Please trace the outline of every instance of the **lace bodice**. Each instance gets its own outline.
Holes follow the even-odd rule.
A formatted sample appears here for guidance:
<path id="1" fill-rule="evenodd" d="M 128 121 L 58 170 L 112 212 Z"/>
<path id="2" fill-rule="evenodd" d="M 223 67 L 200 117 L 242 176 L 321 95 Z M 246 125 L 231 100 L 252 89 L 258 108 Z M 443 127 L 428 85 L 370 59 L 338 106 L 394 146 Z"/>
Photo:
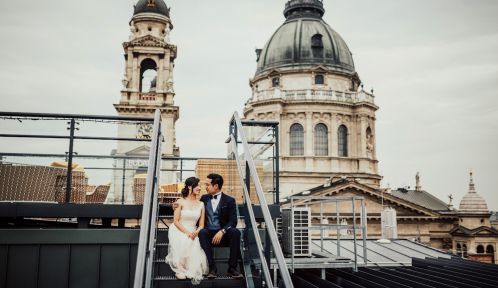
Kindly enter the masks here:
<path id="1" fill-rule="evenodd" d="M 182 207 L 181 213 L 180 216 L 180 223 L 185 226 L 188 227 L 195 227 L 201 215 L 202 208 L 204 204 L 202 202 L 195 207 Z"/>

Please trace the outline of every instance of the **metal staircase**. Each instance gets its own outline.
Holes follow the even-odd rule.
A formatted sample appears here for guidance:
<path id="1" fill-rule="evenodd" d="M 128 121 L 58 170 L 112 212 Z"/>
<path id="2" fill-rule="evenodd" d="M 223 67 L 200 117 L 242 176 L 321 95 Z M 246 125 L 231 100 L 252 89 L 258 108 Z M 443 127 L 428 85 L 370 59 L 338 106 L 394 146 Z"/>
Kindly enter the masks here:
<path id="1" fill-rule="evenodd" d="M 161 125 L 160 112 L 156 111 L 154 119 L 154 125 L 144 199 L 135 273 L 134 288 L 189 287 L 285 287 L 294 288 L 291 279 L 274 226 L 272 217 L 269 210 L 249 147 L 243 129 L 243 125 L 237 113 L 234 114 L 230 122 L 230 139 L 229 144 L 231 148 L 229 158 L 237 162 L 239 179 L 244 192 L 243 218 L 245 222 L 245 228 L 241 228 L 242 235 L 241 240 L 240 270 L 245 276 L 241 279 L 236 279 L 222 275 L 214 279 L 203 279 L 199 285 L 193 285 L 190 280 L 177 280 L 173 272 L 165 261 L 168 250 L 168 228 L 157 228 L 162 219 L 172 215 L 171 206 L 166 207 L 158 202 L 158 194 L 161 164 L 160 150 L 163 139 L 161 132 Z M 251 181 L 254 185 L 264 221 L 266 223 L 265 246 L 262 241 L 261 232 L 256 223 L 254 208 L 249 196 L 249 188 Z M 214 247 L 214 254 L 219 272 L 227 271 L 227 261 L 229 254 L 229 247 Z M 271 275 L 269 265 L 273 258 L 278 264 Z M 241 167 L 246 167 L 245 174 Z M 243 154 L 243 160 L 238 156 Z"/>

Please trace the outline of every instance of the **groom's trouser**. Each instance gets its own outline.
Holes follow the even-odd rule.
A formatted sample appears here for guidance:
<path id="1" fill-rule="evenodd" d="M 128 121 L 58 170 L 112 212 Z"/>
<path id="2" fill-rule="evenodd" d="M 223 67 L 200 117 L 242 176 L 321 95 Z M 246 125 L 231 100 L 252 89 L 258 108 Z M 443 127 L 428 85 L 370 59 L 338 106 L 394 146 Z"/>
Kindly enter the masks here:
<path id="1" fill-rule="evenodd" d="M 200 231 L 199 236 L 200 244 L 206 255 L 209 265 L 209 269 L 211 270 L 215 268 L 215 263 L 213 255 L 213 251 L 212 247 L 217 246 L 230 247 L 230 255 L 229 259 L 228 264 L 230 268 L 237 268 L 237 264 L 238 256 L 240 253 L 240 232 L 237 228 L 232 228 L 226 231 L 222 238 L 220 244 L 216 245 L 212 245 L 212 240 L 214 236 L 219 230 L 210 230 L 205 228 Z"/>

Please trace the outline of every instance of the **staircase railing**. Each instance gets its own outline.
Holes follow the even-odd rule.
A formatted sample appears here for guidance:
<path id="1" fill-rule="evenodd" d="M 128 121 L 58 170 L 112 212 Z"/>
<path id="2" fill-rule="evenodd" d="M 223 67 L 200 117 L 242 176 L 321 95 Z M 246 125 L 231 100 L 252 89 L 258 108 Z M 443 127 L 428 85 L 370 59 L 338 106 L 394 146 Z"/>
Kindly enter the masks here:
<path id="1" fill-rule="evenodd" d="M 156 220 L 158 211 L 158 196 L 161 162 L 161 145 L 163 138 L 161 131 L 161 115 L 159 110 L 156 110 L 154 118 L 153 132 L 149 157 L 147 174 L 141 222 L 139 243 L 138 244 L 137 259 L 135 271 L 134 288 L 151 287 L 152 283 L 152 269 L 154 253 L 154 244 L 157 226 Z"/>
<path id="2" fill-rule="evenodd" d="M 245 174 L 242 170 L 242 164 L 248 170 L 254 186 L 256 194 L 260 204 L 267 231 L 267 235 L 266 239 L 270 239 L 270 243 L 265 243 L 266 246 L 270 244 L 273 248 L 273 253 L 279 269 L 281 280 L 285 287 L 289 288 L 293 288 L 293 285 L 278 238 L 263 190 L 249 146 L 247 139 L 244 133 L 241 120 L 237 112 L 235 112 L 230 122 L 230 139 L 232 153 L 236 160 L 240 179 L 244 194 L 244 198 L 249 216 L 249 223 L 255 239 L 259 259 L 261 263 L 264 278 L 268 287 L 276 287 L 277 283 L 273 283 L 270 273 L 269 266 L 270 261 L 269 256 L 264 254 L 263 246 L 256 222 L 253 207 L 250 198 L 248 188 L 250 182 L 249 179 L 244 179 Z M 245 160 L 243 164 L 239 157 L 237 148 L 238 140 L 240 140 Z"/>

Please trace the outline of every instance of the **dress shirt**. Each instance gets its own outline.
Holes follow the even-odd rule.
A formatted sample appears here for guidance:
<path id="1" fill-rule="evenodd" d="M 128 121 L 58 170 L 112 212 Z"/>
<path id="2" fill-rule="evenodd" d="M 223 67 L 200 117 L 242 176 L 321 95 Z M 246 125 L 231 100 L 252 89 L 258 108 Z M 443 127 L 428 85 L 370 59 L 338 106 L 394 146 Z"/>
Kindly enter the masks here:
<path id="1" fill-rule="evenodd" d="M 216 211 L 217 208 L 221 198 L 221 192 L 219 192 L 211 196 L 216 196 L 216 198 L 212 197 L 211 200 L 212 208 L 213 206 L 213 211 Z"/>

